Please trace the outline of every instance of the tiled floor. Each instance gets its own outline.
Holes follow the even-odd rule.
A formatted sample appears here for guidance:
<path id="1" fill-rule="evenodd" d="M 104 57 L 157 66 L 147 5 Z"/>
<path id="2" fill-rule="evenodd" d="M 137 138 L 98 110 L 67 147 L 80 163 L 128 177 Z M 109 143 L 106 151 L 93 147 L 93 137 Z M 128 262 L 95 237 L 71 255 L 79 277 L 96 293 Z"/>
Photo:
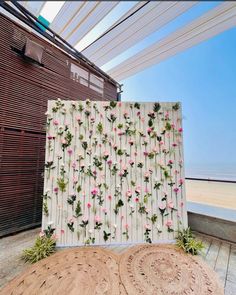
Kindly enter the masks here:
<path id="1" fill-rule="evenodd" d="M 197 237 L 202 240 L 205 246 L 205 249 L 202 255 L 205 260 L 218 274 L 225 288 L 225 295 L 236 295 L 236 244 L 229 243 L 224 241 L 201 234 L 197 234 Z M 36 229 L 5 238 L 0 240 L 0 288 L 15 276 L 24 270 L 28 265 L 23 262 L 20 258 L 22 250 L 32 245 L 35 238 L 39 230 Z M 126 250 L 129 246 L 117 246 L 113 247 L 108 247 L 118 253 L 121 253 Z"/>

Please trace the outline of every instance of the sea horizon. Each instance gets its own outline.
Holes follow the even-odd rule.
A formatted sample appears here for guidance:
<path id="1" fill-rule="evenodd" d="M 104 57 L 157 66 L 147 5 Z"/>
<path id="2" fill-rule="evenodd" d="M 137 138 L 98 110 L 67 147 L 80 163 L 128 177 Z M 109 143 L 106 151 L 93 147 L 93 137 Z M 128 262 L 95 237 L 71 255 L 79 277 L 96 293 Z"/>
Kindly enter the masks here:
<path id="1" fill-rule="evenodd" d="M 205 179 L 211 178 L 209 179 L 225 180 L 236 181 L 236 164 L 221 163 L 207 164 L 197 164 L 193 163 L 195 164 L 186 164 L 185 171 L 185 175 L 186 177 L 195 178 L 207 178 Z"/>

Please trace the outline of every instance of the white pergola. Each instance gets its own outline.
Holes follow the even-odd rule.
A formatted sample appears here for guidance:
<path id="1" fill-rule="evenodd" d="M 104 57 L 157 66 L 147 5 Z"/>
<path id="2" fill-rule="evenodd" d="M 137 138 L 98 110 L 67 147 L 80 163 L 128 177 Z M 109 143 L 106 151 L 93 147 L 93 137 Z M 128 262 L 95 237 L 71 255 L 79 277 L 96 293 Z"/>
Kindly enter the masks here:
<path id="1" fill-rule="evenodd" d="M 102 66 L 161 28 L 188 10 L 198 3 L 197 1 L 140 1 L 135 4 L 117 20 L 110 24 L 110 27 L 82 51 L 84 55 L 98 66 Z M 109 70 L 108 74 L 117 81 L 123 80 L 143 70 L 168 58 L 216 35 L 235 26 L 236 26 L 236 2 L 232 1 L 221 2 L 215 7 L 196 19 L 134 55 Z M 63 5 L 53 20 L 50 24 L 50 28 L 72 45 L 75 46 L 118 5 L 121 1 L 65 1 Z M 44 1 L 22 1 L 18 2 L 36 16 L 39 16 L 46 2 Z"/>

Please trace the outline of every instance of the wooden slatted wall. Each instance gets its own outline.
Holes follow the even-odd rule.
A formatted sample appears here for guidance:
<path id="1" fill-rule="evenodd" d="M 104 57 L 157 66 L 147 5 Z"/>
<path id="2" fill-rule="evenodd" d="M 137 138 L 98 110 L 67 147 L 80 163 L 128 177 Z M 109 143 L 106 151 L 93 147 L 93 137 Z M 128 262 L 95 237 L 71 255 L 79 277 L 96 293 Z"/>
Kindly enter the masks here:
<path id="1" fill-rule="evenodd" d="M 63 99 L 78 100 L 88 99 L 93 100 L 117 100 L 117 87 L 108 81 L 104 81 L 104 90 L 103 95 L 75 81 L 71 77 L 70 67 L 72 63 L 99 77 L 99 74 L 88 69 L 85 63 L 76 61 L 56 47 L 18 25 L 0 13 L 0 236 L 12 233 L 39 224 L 41 220 L 41 198 L 43 183 L 42 173 L 44 164 L 45 127 L 47 103 L 49 99 L 55 99 L 59 97 Z M 45 47 L 42 62 L 44 67 L 27 62 L 11 48 L 22 50 L 27 38 L 33 40 Z"/>

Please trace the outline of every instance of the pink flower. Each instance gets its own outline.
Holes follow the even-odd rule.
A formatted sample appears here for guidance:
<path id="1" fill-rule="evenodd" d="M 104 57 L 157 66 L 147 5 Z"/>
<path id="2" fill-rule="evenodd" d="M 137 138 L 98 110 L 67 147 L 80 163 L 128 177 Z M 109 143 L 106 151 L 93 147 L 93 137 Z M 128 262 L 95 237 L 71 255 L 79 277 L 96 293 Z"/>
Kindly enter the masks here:
<path id="1" fill-rule="evenodd" d="M 71 163 L 73 164 L 71 165 L 74 170 L 76 167 L 76 162 L 75 161 Z"/>
<path id="2" fill-rule="evenodd" d="M 122 105 L 122 103 L 120 102 L 118 102 L 118 107 L 121 107 Z"/>
<path id="3" fill-rule="evenodd" d="M 171 220 L 167 220 L 166 222 L 166 226 L 169 227 L 171 227 L 173 225 L 173 221 Z"/>
<path id="4" fill-rule="evenodd" d="M 55 119 L 53 121 L 53 125 L 58 126 L 59 125 L 59 121 Z"/>
<path id="5" fill-rule="evenodd" d="M 73 179 L 73 183 L 77 183 L 78 181 L 78 177 L 74 176 Z"/>
<path id="6" fill-rule="evenodd" d="M 145 224 L 144 227 L 146 230 L 151 230 L 151 226 L 149 224 Z"/>
<path id="7" fill-rule="evenodd" d="M 148 188 L 145 188 L 144 191 L 145 193 L 149 193 L 149 192 Z"/>
<path id="8" fill-rule="evenodd" d="M 183 131 L 183 128 L 179 128 L 178 131 L 180 133 L 184 132 Z"/>
<path id="9" fill-rule="evenodd" d="M 148 156 L 149 153 L 146 151 L 143 152 L 143 153 L 145 157 Z"/>
<path id="10" fill-rule="evenodd" d="M 108 160 L 107 163 L 110 167 L 112 164 L 112 160 Z"/>
<path id="11" fill-rule="evenodd" d="M 98 188 L 93 188 L 91 192 L 92 195 L 95 196 L 97 195 L 99 191 Z"/>
<path id="12" fill-rule="evenodd" d="M 134 141 L 130 139 L 128 142 L 131 146 L 134 144 Z"/>
<path id="13" fill-rule="evenodd" d="M 147 133 L 150 134 L 153 130 L 154 129 L 150 127 L 147 129 Z"/>
<path id="14" fill-rule="evenodd" d="M 156 145 L 153 149 L 153 152 L 156 153 L 157 153 L 159 149 L 158 148 Z"/>
<path id="15" fill-rule="evenodd" d="M 172 145 L 173 147 L 177 147 L 177 143 L 173 143 Z"/>
<path id="16" fill-rule="evenodd" d="M 56 193 L 57 194 L 59 190 L 58 187 L 55 187 L 54 189 L 54 193 Z"/>
<path id="17" fill-rule="evenodd" d="M 107 214 L 107 212 L 108 212 L 106 208 L 102 208 L 102 212 L 105 214 Z"/>
<path id="18" fill-rule="evenodd" d="M 109 152 L 108 151 L 104 151 L 104 156 L 109 156 Z"/>
<path id="19" fill-rule="evenodd" d="M 61 230 L 61 234 L 64 234 L 65 232 L 62 228 Z"/>
<path id="20" fill-rule="evenodd" d="M 132 196 L 132 192 L 133 191 L 129 190 L 126 192 L 126 196 L 128 197 L 131 197 Z"/>
<path id="21" fill-rule="evenodd" d="M 139 198 L 137 196 L 135 199 L 136 204 L 138 201 L 139 203 Z"/>
<path id="22" fill-rule="evenodd" d="M 119 137 L 120 136 L 121 136 L 125 133 L 122 131 L 120 131 L 117 133 Z"/>
<path id="23" fill-rule="evenodd" d="M 131 159 L 130 158 L 129 163 L 131 166 L 134 164 L 134 161 Z"/>
<path id="24" fill-rule="evenodd" d="M 163 203 L 159 205 L 159 208 L 162 210 L 166 209 L 166 205 Z"/>
<path id="25" fill-rule="evenodd" d="M 88 220 L 88 218 L 87 217 L 83 217 L 82 220 L 82 221 L 86 223 Z"/>
<path id="26" fill-rule="evenodd" d="M 43 231 L 40 231 L 39 236 L 40 237 L 44 237 L 44 235 L 45 235 Z"/>
<path id="27" fill-rule="evenodd" d="M 182 201 L 181 200 L 180 206 L 183 207 L 184 206 L 184 202 Z"/>
<path id="28" fill-rule="evenodd" d="M 110 195 L 109 194 L 107 198 L 109 198 L 107 199 L 111 201 L 112 200 L 112 196 Z"/>
<path id="29" fill-rule="evenodd" d="M 101 222 L 101 218 L 99 216 L 95 216 L 95 219 L 94 219 L 96 223 L 100 223 Z"/>
<path id="30" fill-rule="evenodd" d="M 137 113 L 138 118 L 140 116 L 141 112 L 139 110 Z"/>
<path id="31" fill-rule="evenodd" d="M 54 137 L 50 135 L 47 136 L 48 140 L 52 140 Z"/>
<path id="32" fill-rule="evenodd" d="M 114 132 L 117 132 L 117 128 L 115 127 L 113 128 Z"/>
<path id="33" fill-rule="evenodd" d="M 179 184 L 182 185 L 183 185 L 184 181 L 181 177 L 179 180 Z"/>
<path id="34" fill-rule="evenodd" d="M 179 191 L 179 187 L 178 189 L 177 187 L 173 189 L 175 193 L 178 193 Z"/>
<path id="35" fill-rule="evenodd" d="M 129 227 L 129 226 L 130 225 L 126 224 L 124 226 L 127 231 Z"/>
<path id="36" fill-rule="evenodd" d="M 70 147 L 67 151 L 70 157 L 72 155 L 73 151 Z"/>
<path id="37" fill-rule="evenodd" d="M 127 170 L 127 166 L 125 165 L 123 165 L 122 169 L 125 170 Z"/>
<path id="38" fill-rule="evenodd" d="M 91 204 L 89 201 L 87 204 L 88 209 L 90 209 L 92 205 Z"/>
<path id="39" fill-rule="evenodd" d="M 173 201 L 170 201 L 168 204 L 168 208 L 173 209 L 174 208 L 174 204 Z"/>
<path id="40" fill-rule="evenodd" d="M 138 194 L 142 193 L 141 192 L 141 188 L 142 187 L 138 186 L 135 188 L 135 192 Z"/>
<path id="41" fill-rule="evenodd" d="M 168 162 L 169 164 L 173 164 L 174 163 L 173 160 L 169 160 Z"/>
<path id="42" fill-rule="evenodd" d="M 165 119 L 169 119 L 169 114 L 170 113 L 166 112 L 165 117 Z"/>
<path id="43" fill-rule="evenodd" d="M 145 178 L 149 178 L 150 177 L 150 173 L 149 172 L 145 172 L 144 175 Z"/>

